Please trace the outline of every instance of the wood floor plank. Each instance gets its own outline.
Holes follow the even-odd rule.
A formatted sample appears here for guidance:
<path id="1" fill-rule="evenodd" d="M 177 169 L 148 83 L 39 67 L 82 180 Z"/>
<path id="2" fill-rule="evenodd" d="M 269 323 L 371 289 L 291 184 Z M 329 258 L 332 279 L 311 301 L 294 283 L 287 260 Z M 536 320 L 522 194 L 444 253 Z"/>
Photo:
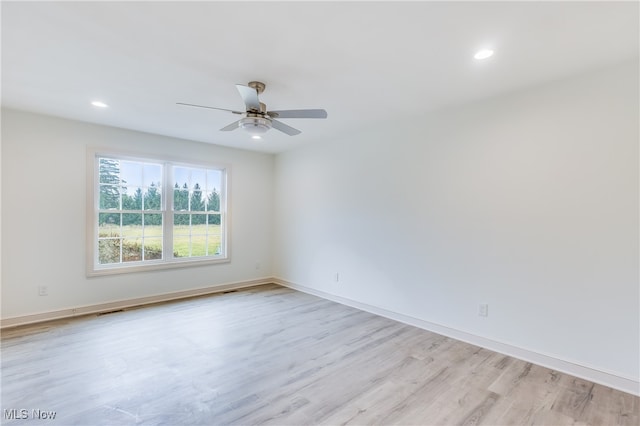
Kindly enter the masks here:
<path id="1" fill-rule="evenodd" d="M 477 425 L 639 425 L 640 398 L 516 359 L 319 298 L 271 284 L 233 292 L 131 309 L 105 315 L 94 315 L 2 330 L 2 424 L 43 424 L 31 410 L 56 411 L 56 417 L 46 423 L 62 425 L 257 425 L 324 425 Z M 28 410 L 28 419 L 10 419 L 12 410 Z"/>

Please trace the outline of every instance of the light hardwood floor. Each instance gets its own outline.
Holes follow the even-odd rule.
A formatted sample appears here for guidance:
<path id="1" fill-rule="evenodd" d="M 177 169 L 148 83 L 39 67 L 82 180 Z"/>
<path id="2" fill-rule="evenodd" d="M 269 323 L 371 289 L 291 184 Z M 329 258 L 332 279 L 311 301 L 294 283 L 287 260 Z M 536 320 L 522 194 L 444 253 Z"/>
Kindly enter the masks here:
<path id="1" fill-rule="evenodd" d="M 84 317 L 4 330 L 2 334 L 2 407 L 4 424 L 124 425 L 143 424 L 181 425 L 186 424 L 224 425 L 383 424 L 447 425 L 452 424 L 639 425 L 640 398 L 596 384 L 303 293 L 268 284 L 246 290 L 144 307 L 105 315 Z M 43 421 L 33 418 L 33 410 L 56 411 L 56 419 Z M 12 412 L 20 416 L 26 410 L 27 420 L 8 420 Z"/>

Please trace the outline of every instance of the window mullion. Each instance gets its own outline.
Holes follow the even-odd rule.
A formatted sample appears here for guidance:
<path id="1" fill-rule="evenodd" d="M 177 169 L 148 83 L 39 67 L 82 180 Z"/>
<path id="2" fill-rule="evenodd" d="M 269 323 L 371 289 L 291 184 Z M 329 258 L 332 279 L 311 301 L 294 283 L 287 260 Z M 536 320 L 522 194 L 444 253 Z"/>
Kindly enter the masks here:
<path id="1" fill-rule="evenodd" d="M 220 238 L 220 251 L 226 255 L 227 255 L 227 227 L 228 229 L 227 220 L 227 170 L 221 175 L 221 185 L 219 197 L 220 199 L 219 206 L 218 211 L 219 209 L 221 231 Z"/>
<path id="2" fill-rule="evenodd" d="M 174 180 L 173 168 L 170 163 L 164 163 L 163 167 L 164 185 L 163 193 L 164 192 L 162 211 L 163 213 L 163 260 L 166 261 L 173 259 L 173 224 L 174 220 L 173 216 L 174 192 L 173 187 L 170 183 Z"/>

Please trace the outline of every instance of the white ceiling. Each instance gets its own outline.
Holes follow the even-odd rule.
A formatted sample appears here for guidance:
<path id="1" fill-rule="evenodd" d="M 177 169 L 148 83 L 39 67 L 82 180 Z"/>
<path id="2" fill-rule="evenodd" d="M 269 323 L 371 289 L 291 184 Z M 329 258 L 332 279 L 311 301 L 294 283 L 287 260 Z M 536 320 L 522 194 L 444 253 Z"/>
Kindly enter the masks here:
<path id="1" fill-rule="evenodd" d="M 468 102 L 639 57 L 639 3 L 583 2 L 147 2 L 52 2 L 38 3 L 2 1 L 2 106 L 193 140 L 267 152 L 278 152 L 357 131 L 380 120 L 399 120 L 450 105 Z M 282 121 L 303 131 L 293 138 L 272 129 L 261 141 L 253 141 L 244 131 L 220 132 L 220 128 L 239 118 L 227 112 L 176 106 L 176 101 L 243 110 L 243 104 L 233 84 L 261 80 L 268 85 L 261 99 L 269 109 L 326 108 L 328 120 L 290 119 Z M 492 47 L 497 53 L 483 63 L 472 59 L 476 49 Z M 111 106 L 100 110 L 88 104 L 98 98 Z"/>

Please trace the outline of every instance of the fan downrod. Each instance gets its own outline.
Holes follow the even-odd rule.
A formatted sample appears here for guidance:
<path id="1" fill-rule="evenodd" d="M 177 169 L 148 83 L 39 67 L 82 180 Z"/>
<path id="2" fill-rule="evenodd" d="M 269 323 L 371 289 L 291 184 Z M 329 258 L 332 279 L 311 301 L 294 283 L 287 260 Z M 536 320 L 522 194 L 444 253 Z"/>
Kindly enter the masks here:
<path id="1" fill-rule="evenodd" d="M 267 86 L 263 83 L 258 81 L 252 81 L 248 83 L 248 86 L 255 89 L 259 95 L 260 94 L 263 93 L 266 87 Z"/>

